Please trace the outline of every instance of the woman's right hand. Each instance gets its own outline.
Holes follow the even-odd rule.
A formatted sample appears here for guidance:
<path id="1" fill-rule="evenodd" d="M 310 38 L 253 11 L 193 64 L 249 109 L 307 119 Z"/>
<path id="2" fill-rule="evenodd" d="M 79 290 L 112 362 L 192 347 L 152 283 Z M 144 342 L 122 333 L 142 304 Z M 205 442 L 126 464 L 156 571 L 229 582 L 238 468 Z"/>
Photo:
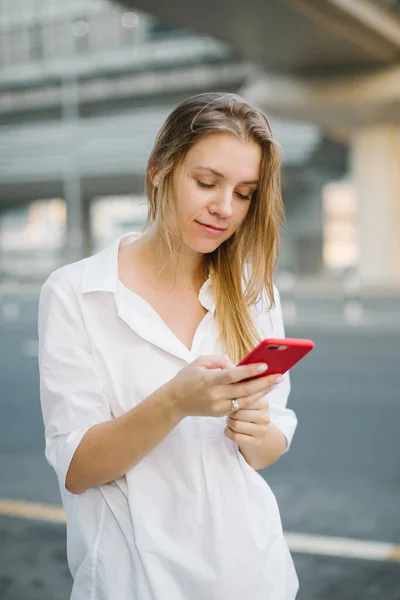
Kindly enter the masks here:
<path id="1" fill-rule="evenodd" d="M 232 399 L 238 400 L 241 409 L 251 407 L 260 399 L 266 395 L 279 380 L 279 374 L 269 375 L 249 381 L 241 381 L 255 376 L 266 370 L 267 366 L 261 363 L 239 366 L 234 366 L 228 357 L 212 355 L 200 357 L 185 367 L 168 383 L 176 411 L 181 418 L 188 416 L 206 416 L 221 417 L 232 413 Z"/>

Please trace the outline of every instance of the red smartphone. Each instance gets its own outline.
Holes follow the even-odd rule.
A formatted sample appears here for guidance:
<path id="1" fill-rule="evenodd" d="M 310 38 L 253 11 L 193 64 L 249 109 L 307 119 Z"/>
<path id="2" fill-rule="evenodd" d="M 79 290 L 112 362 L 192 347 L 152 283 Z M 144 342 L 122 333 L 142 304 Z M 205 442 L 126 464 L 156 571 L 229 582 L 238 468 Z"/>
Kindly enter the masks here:
<path id="1" fill-rule="evenodd" d="M 255 363 L 266 363 L 268 367 L 267 371 L 253 377 L 251 379 L 279 373 L 283 374 L 290 369 L 314 348 L 314 344 L 311 340 L 305 339 L 286 338 L 284 339 L 270 338 L 264 340 L 245 357 L 239 362 L 237 366 Z"/>

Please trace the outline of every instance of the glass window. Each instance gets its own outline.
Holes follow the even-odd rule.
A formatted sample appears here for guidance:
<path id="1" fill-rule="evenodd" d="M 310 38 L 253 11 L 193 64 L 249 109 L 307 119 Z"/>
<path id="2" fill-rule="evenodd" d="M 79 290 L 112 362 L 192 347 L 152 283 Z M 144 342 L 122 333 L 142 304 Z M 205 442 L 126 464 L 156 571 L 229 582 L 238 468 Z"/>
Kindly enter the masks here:
<path id="1" fill-rule="evenodd" d="M 0 38 L 1 62 L 2 66 L 8 66 L 28 63 L 30 59 L 29 31 L 25 28 L 20 27 L 17 29 L 1 32 Z"/>
<path id="2" fill-rule="evenodd" d="M 89 23 L 85 17 L 81 17 L 74 20 L 71 25 L 71 31 L 74 38 L 74 43 L 76 53 L 83 53 L 87 52 L 88 48 L 88 35 L 90 28 Z"/>
<path id="3" fill-rule="evenodd" d="M 8 0 L 5 4 L 5 10 L 8 14 L 10 17 L 14 17 L 21 13 L 22 8 L 21 4 L 21 0 Z"/>
<path id="4" fill-rule="evenodd" d="M 7 66 L 8 62 L 8 32 L 4 31 L 0 34 L 0 66 L 3 67 Z"/>
<path id="5" fill-rule="evenodd" d="M 58 58 L 66 55 L 68 51 L 66 36 L 68 32 L 67 23 L 59 21 L 48 24 L 43 27 L 43 41 L 45 48 L 45 53 L 47 58 Z"/>
<path id="6" fill-rule="evenodd" d="M 122 27 L 120 23 L 120 15 L 118 11 L 108 11 L 103 13 L 95 15 L 91 15 L 89 18 L 89 26 L 88 39 L 90 50 L 94 51 L 98 51 L 116 48 L 121 44 L 121 31 Z"/>
<path id="7" fill-rule="evenodd" d="M 38 24 L 34 24 L 30 26 L 30 56 L 32 62 L 37 62 L 43 60 L 43 48 L 42 27 Z"/>
<path id="8" fill-rule="evenodd" d="M 7 7 L 6 0 L 3 0 L 3 2 L 0 2 L 0 17 L 3 22 L 8 20 L 8 12 Z"/>

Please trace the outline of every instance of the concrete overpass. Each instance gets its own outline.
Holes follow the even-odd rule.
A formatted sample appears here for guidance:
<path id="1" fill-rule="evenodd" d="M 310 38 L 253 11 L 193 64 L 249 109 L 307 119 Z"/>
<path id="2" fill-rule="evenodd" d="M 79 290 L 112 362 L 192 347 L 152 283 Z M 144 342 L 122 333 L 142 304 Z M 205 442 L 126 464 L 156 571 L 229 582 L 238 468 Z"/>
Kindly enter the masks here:
<path id="1" fill-rule="evenodd" d="M 121 195 L 137 196 L 131 202 L 140 203 L 147 157 L 159 127 L 174 105 L 183 98 L 202 91 L 219 90 L 238 92 L 251 78 L 255 64 L 232 51 L 231 46 L 208 36 L 170 27 L 147 13 L 129 12 L 123 5 L 95 0 L 72 0 L 67 5 L 61 0 L 39 0 L 33 5 L 26 0 L 25 6 L 10 4 L 0 14 L 0 29 L 2 37 L 2 60 L 0 66 L 0 213 L 12 207 L 48 198 L 63 198 L 65 202 L 66 230 L 63 248 L 54 247 L 52 253 L 55 260 L 68 261 L 77 259 L 93 251 L 96 237 L 92 208 L 97 197 Z M 327 139 L 318 125 L 273 117 L 271 121 L 276 138 L 283 146 L 284 196 L 289 226 L 284 229 L 280 266 L 301 275 L 320 273 L 324 270 L 322 212 L 320 189 L 327 181 L 345 173 L 346 146 Z M 0 276 L 18 263 L 18 272 L 35 272 L 24 264 L 23 256 L 35 256 L 36 251 L 27 238 L 17 242 L 10 255 L 6 248 L 0 259 Z M 27 213 L 24 209 L 14 214 L 19 223 Z M 15 47 L 15 37 L 25 40 L 25 45 Z M 132 226 L 141 226 L 132 214 Z M 50 268 L 48 264 L 40 262 L 40 269 Z"/>
<path id="2" fill-rule="evenodd" d="M 246 0 L 203 0 L 199 2 L 183 2 L 179 0 L 120 0 L 127 7 L 152 12 L 169 24 L 208 34 L 233 46 L 238 55 L 254 62 L 254 71 L 242 89 L 242 94 L 264 108 L 268 113 L 291 119 L 310 121 L 321 125 L 333 135 L 349 143 L 351 149 L 349 166 L 357 189 L 359 208 L 360 277 L 364 284 L 400 286 L 400 20 L 399 3 L 394 0 Z"/>

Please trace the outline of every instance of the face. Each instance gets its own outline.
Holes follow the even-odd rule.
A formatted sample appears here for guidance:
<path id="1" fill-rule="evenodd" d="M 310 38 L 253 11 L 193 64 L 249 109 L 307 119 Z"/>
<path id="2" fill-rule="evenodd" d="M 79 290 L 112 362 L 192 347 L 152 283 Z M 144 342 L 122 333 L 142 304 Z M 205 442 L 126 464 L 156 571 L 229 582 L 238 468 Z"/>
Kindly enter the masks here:
<path id="1" fill-rule="evenodd" d="M 189 150 L 183 162 L 174 173 L 173 183 L 176 196 L 178 213 L 181 221 L 184 243 L 192 250 L 199 253 L 210 253 L 231 236 L 239 227 L 245 218 L 250 207 L 253 193 L 257 187 L 260 176 L 262 153 L 261 147 L 254 141 L 241 141 L 229 133 L 205 135 Z"/>

